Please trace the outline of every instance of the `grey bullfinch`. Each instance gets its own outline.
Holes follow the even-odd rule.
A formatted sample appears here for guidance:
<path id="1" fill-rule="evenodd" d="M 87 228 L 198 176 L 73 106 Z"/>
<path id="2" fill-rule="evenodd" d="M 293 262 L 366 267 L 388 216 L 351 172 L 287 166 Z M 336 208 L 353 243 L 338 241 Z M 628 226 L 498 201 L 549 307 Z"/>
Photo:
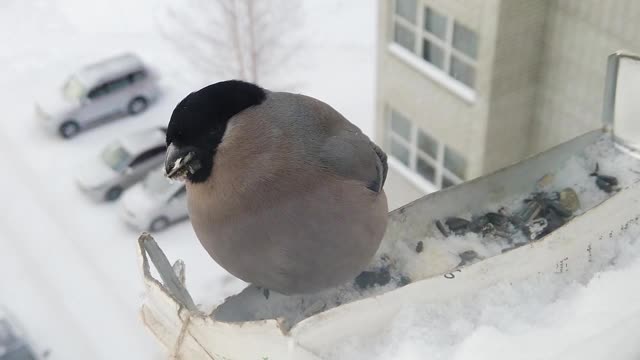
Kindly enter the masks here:
<path id="1" fill-rule="evenodd" d="M 353 280 L 370 262 L 378 249 L 387 225 L 387 200 L 383 188 L 387 172 L 387 155 L 353 124 L 327 104 L 307 96 L 284 92 L 273 92 L 243 81 L 232 80 L 217 83 L 189 94 L 174 108 L 166 133 L 167 150 L 165 168 L 168 178 L 186 181 L 189 214 L 194 231 L 202 245 L 213 259 L 234 276 L 260 287 L 287 295 L 311 293 L 338 286 Z"/>

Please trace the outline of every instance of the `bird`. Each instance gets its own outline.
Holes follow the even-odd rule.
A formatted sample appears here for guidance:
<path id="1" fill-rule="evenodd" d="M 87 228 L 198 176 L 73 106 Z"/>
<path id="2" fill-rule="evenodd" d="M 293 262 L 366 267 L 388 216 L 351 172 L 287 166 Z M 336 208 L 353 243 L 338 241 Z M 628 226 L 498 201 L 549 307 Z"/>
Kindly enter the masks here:
<path id="1" fill-rule="evenodd" d="M 377 252 L 387 227 L 388 207 L 384 186 L 388 170 L 386 154 L 355 125 L 326 103 L 306 95 L 268 90 L 255 84 L 238 80 L 230 80 L 215 83 L 188 94 L 173 110 L 166 131 L 167 151 L 164 165 L 167 178 L 185 182 L 189 216 L 196 236 L 211 258 L 232 275 L 259 288 L 285 295 L 310 294 L 344 285 L 355 278 L 370 262 Z"/>

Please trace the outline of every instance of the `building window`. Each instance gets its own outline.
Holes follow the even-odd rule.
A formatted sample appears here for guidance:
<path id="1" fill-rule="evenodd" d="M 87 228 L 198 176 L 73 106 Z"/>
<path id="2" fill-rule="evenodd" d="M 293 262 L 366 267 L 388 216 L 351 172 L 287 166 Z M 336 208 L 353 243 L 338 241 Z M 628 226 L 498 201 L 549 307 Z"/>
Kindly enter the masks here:
<path id="1" fill-rule="evenodd" d="M 393 42 L 401 46 L 456 81 L 471 89 L 475 87 L 478 50 L 478 37 L 476 32 L 449 16 L 440 12 L 435 9 L 424 4 L 422 0 L 395 0 L 393 19 Z"/>
<path id="2" fill-rule="evenodd" d="M 438 188 L 445 188 L 460 183 L 464 180 L 467 166 L 465 158 L 457 152 L 422 129 L 406 117 L 392 109 L 388 111 L 387 144 L 389 155 L 433 185 Z"/>

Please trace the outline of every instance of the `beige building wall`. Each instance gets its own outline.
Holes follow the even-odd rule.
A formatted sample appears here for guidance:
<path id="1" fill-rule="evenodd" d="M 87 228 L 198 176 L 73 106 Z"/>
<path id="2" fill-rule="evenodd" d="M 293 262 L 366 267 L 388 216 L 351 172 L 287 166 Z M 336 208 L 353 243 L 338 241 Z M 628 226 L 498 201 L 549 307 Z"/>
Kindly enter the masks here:
<path id="1" fill-rule="evenodd" d="M 493 45 L 495 49 L 489 104 L 483 173 L 488 173 L 520 160 L 526 156 L 529 150 L 530 126 L 535 114 L 536 91 L 540 74 L 541 52 L 543 45 L 545 20 L 548 2 L 544 0 L 509 0 L 500 2 L 498 13 L 498 34 Z"/>
<path id="2" fill-rule="evenodd" d="M 536 153 L 600 126 L 607 55 L 621 49 L 640 52 L 640 1 L 634 0 L 550 0 L 547 13 L 540 85 L 537 94 L 536 117 L 531 129 L 533 136 L 529 153 Z"/>
<path id="3" fill-rule="evenodd" d="M 428 2 L 438 9 L 444 9 L 461 21 L 479 33 L 479 49 L 476 85 L 477 99 L 472 104 L 452 92 L 430 77 L 387 50 L 392 32 L 391 13 L 392 0 L 380 0 L 378 51 L 377 107 L 376 112 L 378 121 L 376 131 L 378 143 L 384 144 L 384 137 L 386 133 L 387 117 L 385 106 L 390 106 L 400 111 L 439 140 L 452 147 L 466 157 L 468 163 L 467 178 L 473 178 L 483 173 L 483 158 L 484 138 L 477 135 L 485 132 L 492 67 L 496 18 L 495 14 L 498 1 L 494 0 L 485 1 L 479 0 L 463 2 L 476 5 L 467 7 L 462 5 L 460 1 L 437 0 Z"/>
<path id="4" fill-rule="evenodd" d="M 495 14 L 500 1 L 496 0 L 453 1 L 445 0 L 435 0 L 427 2 L 435 8 L 455 17 L 460 22 L 476 31 L 479 37 L 475 92 L 476 96 L 475 101 L 469 102 L 390 51 L 388 46 L 391 42 L 393 2 L 388 0 L 379 0 L 378 25 L 378 59 L 376 112 L 377 118 L 376 141 L 388 151 L 386 140 L 389 108 L 396 109 L 435 138 L 449 146 L 464 156 L 467 162 L 466 178 L 472 178 L 484 173 L 483 165 L 487 114 L 489 109 L 488 97 L 491 87 L 494 42 L 497 20 Z M 416 199 L 426 192 L 392 166 L 389 174 L 390 182 L 386 187 L 390 203 L 404 203 L 408 199 Z"/>

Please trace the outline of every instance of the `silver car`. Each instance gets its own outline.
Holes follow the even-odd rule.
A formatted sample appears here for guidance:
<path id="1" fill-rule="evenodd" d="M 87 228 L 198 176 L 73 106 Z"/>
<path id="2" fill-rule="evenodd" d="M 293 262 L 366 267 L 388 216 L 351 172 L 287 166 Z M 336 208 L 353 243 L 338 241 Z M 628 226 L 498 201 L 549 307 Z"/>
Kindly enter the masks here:
<path id="1" fill-rule="evenodd" d="M 36 114 L 47 128 L 56 132 L 64 138 L 70 138 L 78 134 L 79 130 L 91 127 L 126 114 L 134 115 L 142 112 L 159 96 L 159 90 L 156 83 L 156 77 L 135 54 L 123 54 L 85 67 L 76 73 L 70 76 L 60 91 L 54 92 L 50 98 L 42 99 L 36 104 Z"/>
<path id="2" fill-rule="evenodd" d="M 76 181 L 79 187 L 92 198 L 98 201 L 102 200 L 113 201 L 117 199 L 123 191 L 142 179 L 150 171 L 163 164 L 166 150 L 165 137 L 166 128 L 153 128 L 134 133 L 113 142 L 106 146 L 97 158 L 92 159 L 81 168 L 76 175 Z"/>
<path id="3" fill-rule="evenodd" d="M 160 231 L 166 228 L 172 223 L 188 218 L 186 198 L 186 189 L 184 183 L 180 182 L 173 182 L 166 178 L 163 167 L 150 172 L 145 179 L 131 188 L 123 195 L 121 213 L 125 222 L 140 230 Z"/>

